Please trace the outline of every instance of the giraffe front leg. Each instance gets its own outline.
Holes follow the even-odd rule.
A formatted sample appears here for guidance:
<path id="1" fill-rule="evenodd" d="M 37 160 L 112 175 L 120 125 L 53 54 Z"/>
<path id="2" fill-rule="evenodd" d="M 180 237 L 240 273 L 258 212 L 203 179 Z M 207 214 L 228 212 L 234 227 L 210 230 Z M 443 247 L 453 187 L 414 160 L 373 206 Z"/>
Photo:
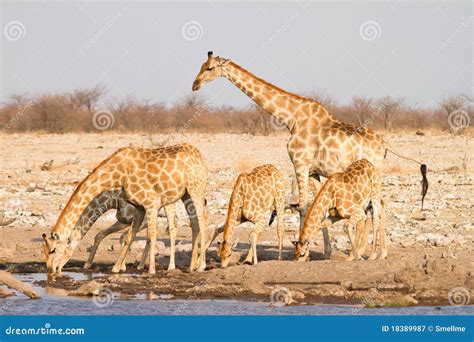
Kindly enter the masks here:
<path id="1" fill-rule="evenodd" d="M 100 244 L 104 238 L 113 233 L 121 230 L 124 229 L 130 225 L 128 224 L 123 224 L 117 221 L 113 225 L 106 229 L 99 232 L 96 236 L 94 240 L 94 244 L 91 249 L 88 259 L 82 268 L 87 269 L 91 268 L 92 263 L 97 251 Z"/>
<path id="2" fill-rule="evenodd" d="M 177 224 L 176 211 L 175 204 L 170 204 L 172 205 L 169 205 L 164 208 L 168 223 L 168 228 L 170 240 L 170 259 L 168 267 L 168 271 L 176 269 L 175 268 L 175 243 L 177 231 Z"/>
<path id="3" fill-rule="evenodd" d="M 352 249 L 349 256 L 346 260 L 351 261 L 349 260 L 359 259 L 361 258 L 360 254 L 361 236 L 362 236 L 366 218 L 365 212 L 361 209 L 359 210 L 355 210 L 351 216 L 349 220 L 351 224 L 356 230 L 355 238 L 350 236 L 350 240 L 352 241 Z"/>
<path id="4" fill-rule="evenodd" d="M 278 243 L 278 260 L 282 260 L 283 242 L 285 229 L 284 216 L 284 202 L 283 197 L 282 199 L 277 201 L 277 206 L 276 204 L 278 227 L 277 226 Z"/>
<path id="5" fill-rule="evenodd" d="M 379 232 L 381 248 L 381 252 L 380 259 L 385 259 L 387 256 L 387 250 L 385 237 L 385 216 L 386 204 L 382 199 L 381 202 L 380 215 Z"/>
<path id="6" fill-rule="evenodd" d="M 148 227 L 147 228 L 147 241 L 150 245 L 149 252 L 149 265 L 148 274 L 152 275 L 156 274 L 155 260 L 156 252 L 156 235 L 157 215 L 160 208 L 155 205 L 146 208 L 146 214 Z"/>
<path id="7" fill-rule="evenodd" d="M 142 254 L 140 262 L 138 266 L 137 267 L 138 270 L 142 270 L 145 268 L 146 262 L 147 257 L 149 253 L 150 246 L 147 239 L 147 241 L 144 250 Z"/>
<path id="8" fill-rule="evenodd" d="M 199 251 L 200 229 L 199 221 L 197 215 L 197 210 L 195 204 L 193 200 L 187 192 L 182 200 L 185 206 L 190 222 L 192 230 L 192 247 L 191 260 L 189 270 L 189 272 L 194 272 L 199 267 L 198 262 Z"/>
<path id="9" fill-rule="evenodd" d="M 251 233 L 250 236 L 251 249 L 252 253 L 253 265 L 257 265 L 258 261 L 257 254 L 257 245 L 260 235 L 264 228 L 267 224 L 268 223 L 266 218 L 261 218 L 260 220 L 256 222 L 255 227 Z M 250 255 L 250 250 L 249 253 Z"/>
<path id="10" fill-rule="evenodd" d="M 144 218 L 145 213 L 143 208 L 138 208 L 134 215 L 133 224 L 132 222 L 132 227 L 129 231 L 125 239 L 124 245 L 123 245 L 118 258 L 115 264 L 112 269 L 112 273 L 118 273 L 124 264 L 126 255 L 129 249 L 131 242 L 135 239 L 136 235 L 139 230 Z"/>

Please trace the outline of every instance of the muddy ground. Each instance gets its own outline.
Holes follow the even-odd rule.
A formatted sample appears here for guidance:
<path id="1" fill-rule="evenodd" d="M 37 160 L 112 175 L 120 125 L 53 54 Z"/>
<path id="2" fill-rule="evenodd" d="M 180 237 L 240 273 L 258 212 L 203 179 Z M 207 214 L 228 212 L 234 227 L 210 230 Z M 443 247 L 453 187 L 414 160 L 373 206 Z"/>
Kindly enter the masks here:
<path id="1" fill-rule="evenodd" d="M 176 298 L 201 298 L 269 300 L 290 303 L 335 303 L 377 305 L 448 305 L 448 292 L 454 288 L 464 288 L 473 297 L 474 168 L 472 135 L 458 136 L 436 133 L 420 136 L 413 133 L 385 135 L 393 148 L 404 155 L 421 160 L 428 164 L 430 186 L 424 210 L 420 212 L 420 175 L 417 165 L 389 154 L 383 166 L 383 194 L 388 203 L 386 228 L 389 252 L 387 260 L 344 262 L 350 244 L 339 223 L 330 228 L 333 246 L 332 260 L 321 260 L 322 236 L 317 239 L 309 262 L 297 263 L 290 261 L 293 251 L 291 243 L 298 231 L 298 215 L 287 210 L 284 261 L 277 262 L 276 229 L 273 225 L 263 233 L 258 251 L 260 263 L 255 266 L 237 264 L 247 254 L 250 223 L 235 229 L 239 242 L 231 267 L 220 270 L 214 243 L 207 254 L 208 270 L 202 273 L 189 274 L 190 227 L 182 206 L 180 204 L 177 258 L 177 270 L 166 272 L 169 253 L 169 244 L 165 230 L 165 222 L 160 220 L 157 262 L 159 266 L 155 277 L 135 269 L 144 244 L 143 230 L 127 258 L 127 274 L 115 276 L 109 272 L 120 248 L 119 233 L 106 238 L 99 249 L 92 269 L 86 272 L 105 272 L 97 281 L 102 285 L 125 295 L 148 294 L 152 297 L 167 293 Z M 187 141 L 198 147 L 208 162 L 209 176 L 207 197 L 213 226 L 224 222 L 232 186 L 239 173 L 265 163 L 274 163 L 286 176 L 287 198 L 290 202 L 293 171 L 286 149 L 287 134 L 262 136 L 215 134 L 158 135 L 134 134 L 67 134 L 63 135 L 1 134 L 0 141 L 1 177 L 0 182 L 0 201 L 5 219 L 14 218 L 14 223 L 0 228 L 0 261 L 2 268 L 15 272 L 45 272 L 41 234 L 50 230 L 75 187 L 95 165 L 119 147 L 130 146 L 154 147 Z M 114 223 L 114 211 L 102 217 L 85 237 L 64 270 L 80 272 L 96 233 Z M 39 284 L 51 288 L 74 290 L 84 283 L 64 277 Z"/>

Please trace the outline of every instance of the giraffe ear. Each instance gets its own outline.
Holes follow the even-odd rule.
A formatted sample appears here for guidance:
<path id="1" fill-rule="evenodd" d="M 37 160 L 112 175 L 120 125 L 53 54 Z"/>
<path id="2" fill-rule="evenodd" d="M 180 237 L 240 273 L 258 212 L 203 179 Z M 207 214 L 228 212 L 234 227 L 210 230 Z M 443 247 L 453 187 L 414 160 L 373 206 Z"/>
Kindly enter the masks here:
<path id="1" fill-rule="evenodd" d="M 207 56 L 208 54 L 208 58 L 209 58 L 213 57 L 213 51 L 208 51 Z"/>
<path id="2" fill-rule="evenodd" d="M 222 63 L 221 61 L 221 66 L 223 66 L 227 65 L 230 61 L 230 59 L 223 59 Z"/>

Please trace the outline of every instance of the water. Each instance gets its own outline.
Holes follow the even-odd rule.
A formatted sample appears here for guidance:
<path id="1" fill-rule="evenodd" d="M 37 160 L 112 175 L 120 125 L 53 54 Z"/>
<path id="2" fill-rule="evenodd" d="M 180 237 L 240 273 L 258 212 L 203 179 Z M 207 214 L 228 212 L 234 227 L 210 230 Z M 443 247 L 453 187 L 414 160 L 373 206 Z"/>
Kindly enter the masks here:
<path id="1" fill-rule="evenodd" d="M 154 300 L 148 300 L 143 296 L 138 296 L 132 299 L 122 299 L 117 296 L 111 297 L 104 297 L 100 300 L 94 300 L 89 297 L 72 297 L 56 292 L 52 293 L 47 289 L 32 285 L 43 297 L 39 300 L 31 300 L 22 295 L 0 299 L 0 315 L 354 315 L 474 315 L 474 306 L 454 307 L 450 306 L 436 307 L 414 307 L 369 309 L 355 306 L 333 305 L 312 305 L 273 307 L 268 303 L 227 300 L 173 300 L 158 299 Z M 35 280 L 47 279 L 45 274 L 25 274 L 14 276 L 23 281 L 31 283 Z M 67 273 L 66 275 L 78 280 L 91 278 L 91 276 L 78 273 Z"/>

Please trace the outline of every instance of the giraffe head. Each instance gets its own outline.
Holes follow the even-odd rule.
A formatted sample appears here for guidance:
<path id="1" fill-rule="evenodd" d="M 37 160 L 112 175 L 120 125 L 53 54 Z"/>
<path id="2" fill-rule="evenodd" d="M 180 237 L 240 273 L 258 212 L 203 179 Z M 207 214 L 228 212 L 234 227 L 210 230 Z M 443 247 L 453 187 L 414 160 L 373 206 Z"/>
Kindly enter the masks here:
<path id="1" fill-rule="evenodd" d="M 233 243 L 224 240 L 222 243 L 218 241 L 218 244 L 217 253 L 221 260 L 221 266 L 222 268 L 226 268 L 228 266 L 230 258 L 232 255 L 232 251 L 238 243 L 238 239 Z"/>
<path id="2" fill-rule="evenodd" d="M 66 241 L 61 240 L 57 233 L 52 232 L 50 236 L 44 233 L 42 236 L 45 242 L 44 247 L 43 245 L 45 255 L 47 270 L 48 274 L 52 275 L 61 273 L 63 267 L 73 254 L 73 249 L 71 246 L 69 239 Z"/>
<path id="3" fill-rule="evenodd" d="M 201 86 L 211 81 L 212 81 L 218 77 L 222 76 L 223 72 L 223 68 L 230 60 L 218 56 L 214 57 L 212 51 L 209 51 L 207 60 L 202 64 L 200 71 L 197 76 L 192 86 L 192 90 L 195 91 L 200 90 Z"/>
<path id="4" fill-rule="evenodd" d="M 307 261 L 309 257 L 309 243 L 308 239 L 303 241 L 293 241 L 294 246 L 295 244 L 294 261 Z"/>

